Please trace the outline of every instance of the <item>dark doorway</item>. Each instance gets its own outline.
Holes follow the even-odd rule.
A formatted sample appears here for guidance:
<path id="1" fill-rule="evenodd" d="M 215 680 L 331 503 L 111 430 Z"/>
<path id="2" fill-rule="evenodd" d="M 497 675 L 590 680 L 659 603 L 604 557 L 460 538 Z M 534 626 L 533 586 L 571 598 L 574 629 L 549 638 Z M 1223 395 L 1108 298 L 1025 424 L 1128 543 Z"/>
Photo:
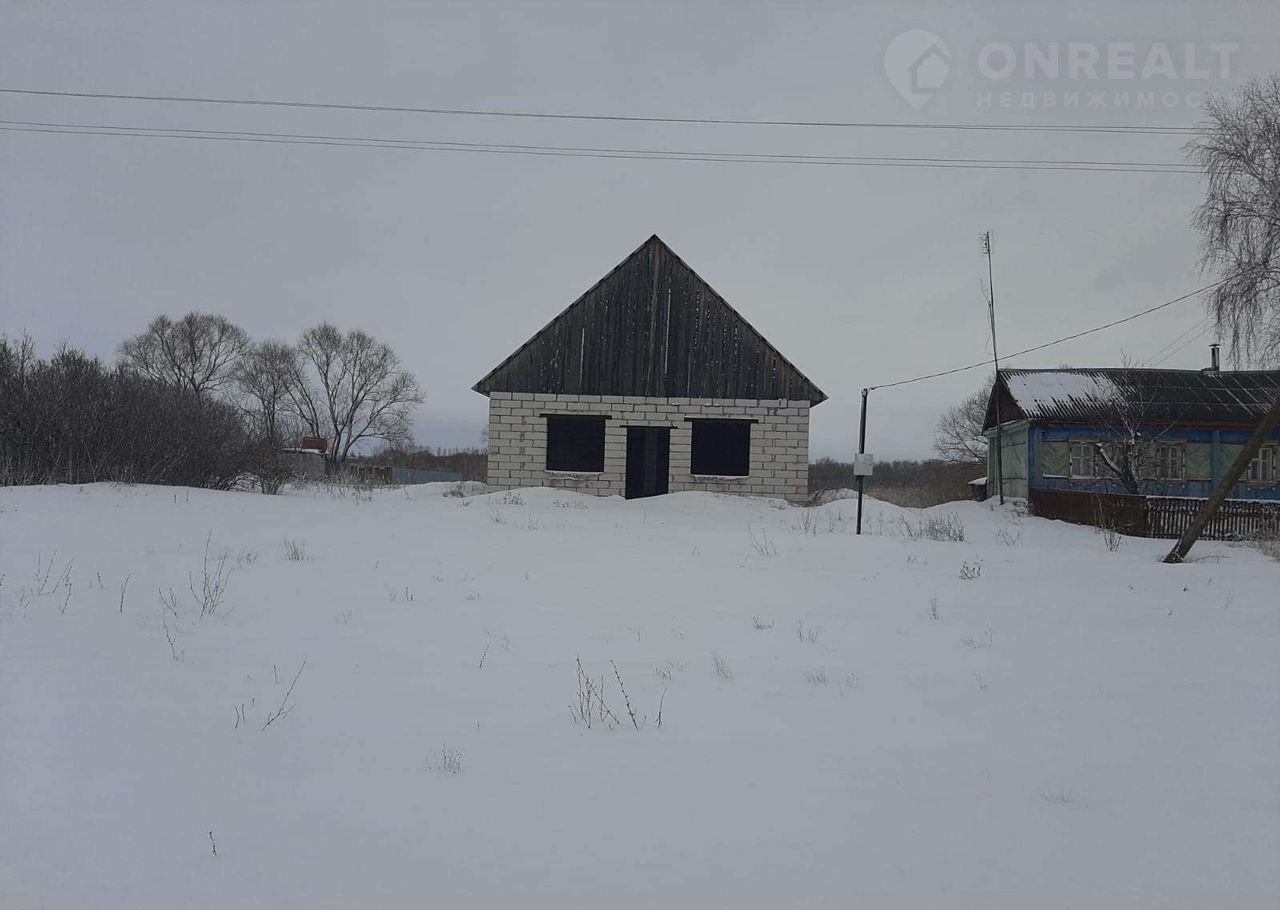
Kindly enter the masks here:
<path id="1" fill-rule="evenodd" d="M 626 483 L 625 494 L 627 499 L 660 495 L 668 492 L 670 433 L 669 427 L 627 427 Z"/>

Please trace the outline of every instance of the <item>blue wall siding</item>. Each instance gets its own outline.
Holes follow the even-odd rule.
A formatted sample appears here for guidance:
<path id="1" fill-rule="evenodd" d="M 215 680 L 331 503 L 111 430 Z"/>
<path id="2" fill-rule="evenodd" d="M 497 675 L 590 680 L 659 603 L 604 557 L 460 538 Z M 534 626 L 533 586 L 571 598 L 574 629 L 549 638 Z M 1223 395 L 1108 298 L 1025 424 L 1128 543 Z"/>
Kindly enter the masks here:
<path id="1" fill-rule="evenodd" d="M 1252 430 L 1236 429 L 1181 428 L 1162 433 L 1162 438 L 1171 441 L 1210 444 L 1211 480 L 1162 481 L 1144 480 L 1144 491 L 1149 495 L 1204 497 L 1210 496 L 1228 466 L 1221 450 L 1222 445 L 1243 445 L 1252 437 Z M 1035 425 L 1030 428 L 1028 443 L 1028 484 L 1034 489 L 1098 492 L 1125 492 L 1115 480 L 1102 479 L 1088 480 L 1043 476 L 1040 463 L 1041 445 L 1044 441 L 1099 439 L 1114 436 L 1114 428 L 1071 425 Z M 1251 484 L 1240 482 L 1232 492 L 1232 498 L 1280 501 L 1280 484 Z M 1280 441 L 1280 431 L 1270 436 L 1270 441 Z"/>

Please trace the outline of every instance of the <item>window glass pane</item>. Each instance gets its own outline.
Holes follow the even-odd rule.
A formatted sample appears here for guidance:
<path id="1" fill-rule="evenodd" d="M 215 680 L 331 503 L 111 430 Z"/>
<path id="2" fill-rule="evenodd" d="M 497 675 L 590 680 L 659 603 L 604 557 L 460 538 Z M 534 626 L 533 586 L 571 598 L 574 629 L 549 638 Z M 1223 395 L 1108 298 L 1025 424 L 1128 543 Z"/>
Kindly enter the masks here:
<path id="1" fill-rule="evenodd" d="M 547 417 L 546 469 L 551 470 L 590 472 L 603 472 L 604 466 L 605 418 L 570 416 Z"/>
<path id="2" fill-rule="evenodd" d="M 694 420 L 692 426 L 691 473 L 699 475 L 734 476 L 745 476 L 749 475 L 751 421 L 714 421 Z"/>
<path id="3" fill-rule="evenodd" d="M 1095 451 L 1093 446 L 1088 443 L 1073 443 L 1071 447 L 1071 461 L 1070 468 L 1071 476 L 1084 478 L 1094 476 L 1094 461 Z"/>
<path id="4" fill-rule="evenodd" d="M 1247 479 L 1253 482 L 1270 483 L 1280 479 L 1280 447 L 1268 446 L 1261 449 L 1258 454 L 1250 463 L 1247 474 Z"/>

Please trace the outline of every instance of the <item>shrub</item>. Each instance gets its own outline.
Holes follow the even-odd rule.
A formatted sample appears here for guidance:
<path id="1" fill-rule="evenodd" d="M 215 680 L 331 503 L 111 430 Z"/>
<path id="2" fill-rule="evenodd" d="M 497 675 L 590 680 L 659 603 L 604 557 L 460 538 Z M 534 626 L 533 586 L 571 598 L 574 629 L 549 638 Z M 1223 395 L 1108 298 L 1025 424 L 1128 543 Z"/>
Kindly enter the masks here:
<path id="1" fill-rule="evenodd" d="M 167 484 L 226 489 L 251 470 L 250 442 L 240 415 L 233 406 L 120 368 L 111 368 L 82 352 L 64 347 L 48 360 L 37 360 L 31 344 L 0 339 L 0 483 L 87 483 L 108 481 Z"/>

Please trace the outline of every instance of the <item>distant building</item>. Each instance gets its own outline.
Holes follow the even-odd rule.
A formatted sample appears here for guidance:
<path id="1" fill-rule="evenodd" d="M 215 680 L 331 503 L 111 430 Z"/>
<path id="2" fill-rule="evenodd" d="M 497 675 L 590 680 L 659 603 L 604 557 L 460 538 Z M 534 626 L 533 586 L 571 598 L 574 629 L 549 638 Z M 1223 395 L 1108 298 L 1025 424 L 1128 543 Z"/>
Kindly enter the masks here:
<path id="1" fill-rule="evenodd" d="M 1038 490 L 1126 493 L 1112 466 L 1122 461 L 1127 440 L 1136 440 L 1131 449 L 1140 494 L 1151 496 L 1204 497 L 1210 495 L 1280 393 L 1280 371 L 1219 371 L 1215 348 L 1213 368 L 1202 370 L 1112 369 L 1000 370 L 988 404 L 984 432 L 989 442 L 988 493 L 997 494 L 996 427 L 999 422 L 1005 496 L 1024 497 Z M 1280 500 L 1280 431 L 1276 432 L 1256 457 L 1231 495 L 1239 499 Z"/>
<path id="2" fill-rule="evenodd" d="M 324 476 L 326 472 L 326 463 L 325 454 L 327 450 L 328 441 L 320 437 L 303 437 L 297 446 L 282 449 L 282 456 L 290 471 L 296 477 L 311 478 Z"/>
<path id="3" fill-rule="evenodd" d="M 679 490 L 705 490 L 803 499 L 807 493 L 809 409 L 827 397 L 655 235 L 475 385 L 474 390 L 490 397 L 488 479 L 491 487 L 554 486 L 601 495 L 650 496 Z"/>

